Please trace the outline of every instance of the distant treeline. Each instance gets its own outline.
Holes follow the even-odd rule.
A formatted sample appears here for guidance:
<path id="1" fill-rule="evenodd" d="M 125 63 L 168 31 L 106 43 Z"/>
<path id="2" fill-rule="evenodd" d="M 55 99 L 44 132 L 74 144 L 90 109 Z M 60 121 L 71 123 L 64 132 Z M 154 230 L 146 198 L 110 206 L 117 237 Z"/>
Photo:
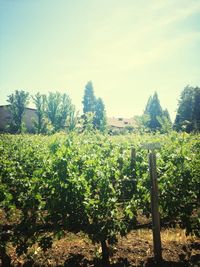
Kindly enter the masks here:
<path id="1" fill-rule="evenodd" d="M 27 92 L 23 90 L 16 90 L 14 94 L 9 95 L 7 101 L 9 104 L 8 108 L 11 115 L 11 119 L 8 126 L 7 130 L 12 133 L 21 133 L 26 131 L 25 126 L 23 122 L 23 116 L 26 108 L 31 99 L 34 104 L 37 116 L 37 119 L 34 119 L 33 123 L 34 125 L 35 133 L 41 134 L 52 133 L 65 130 L 70 131 L 76 129 L 77 125 L 83 130 L 99 130 L 103 132 L 106 130 L 106 117 L 105 108 L 102 98 L 95 98 L 92 82 L 88 82 L 85 89 L 83 100 L 83 115 L 80 117 L 73 104 L 69 95 L 65 93 L 55 92 L 56 93 L 51 92 L 46 95 L 44 94 L 40 94 L 39 92 L 32 96 Z"/>
<path id="2" fill-rule="evenodd" d="M 8 126 L 8 130 L 12 133 L 20 133 L 24 131 L 23 117 L 25 110 L 31 98 L 35 106 L 37 117 L 34 121 L 35 132 L 39 134 L 53 133 L 64 130 L 71 131 L 78 128 L 82 130 L 86 130 L 90 131 L 97 130 L 104 132 L 108 130 L 107 127 L 105 106 L 103 100 L 95 97 L 93 86 L 91 80 L 86 84 L 82 103 L 83 105 L 83 115 L 79 116 L 68 94 L 56 92 L 54 93 L 50 92 L 48 95 L 37 93 L 33 96 L 23 90 L 17 90 L 12 94 L 8 96 L 9 109 L 11 116 L 11 120 Z M 136 123 L 135 127 L 129 126 L 125 127 L 125 132 L 140 131 L 138 132 L 154 131 L 158 131 L 162 133 L 166 133 L 172 130 L 191 132 L 200 132 L 200 88 L 198 87 L 186 86 L 180 96 L 175 122 L 172 124 L 168 110 L 161 107 L 157 92 L 155 92 L 153 96 L 150 96 L 146 105 L 143 115 L 134 117 Z M 109 131 L 111 134 L 115 134 L 111 130 Z"/>
<path id="3" fill-rule="evenodd" d="M 157 93 L 150 97 L 148 101 L 143 115 L 135 117 L 139 122 L 140 127 L 144 127 L 147 130 L 155 131 L 157 130 L 164 133 L 169 131 L 173 129 L 177 131 L 196 132 L 200 132 L 200 88 L 198 87 L 186 86 L 181 93 L 178 104 L 178 107 L 176 117 L 174 123 L 171 121 L 169 113 L 167 109 L 163 110 L 160 104 Z"/>

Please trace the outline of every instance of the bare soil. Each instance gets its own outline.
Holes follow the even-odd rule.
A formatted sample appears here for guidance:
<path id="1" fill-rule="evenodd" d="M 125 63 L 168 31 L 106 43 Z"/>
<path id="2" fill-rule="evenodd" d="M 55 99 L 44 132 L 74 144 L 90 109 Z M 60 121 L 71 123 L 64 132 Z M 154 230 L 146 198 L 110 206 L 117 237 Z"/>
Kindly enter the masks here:
<path id="1" fill-rule="evenodd" d="M 118 243 L 110 248 L 110 261 L 112 267 L 141 266 L 149 267 L 152 266 L 164 266 L 185 267 L 189 266 L 198 267 L 200 266 L 200 239 L 192 236 L 186 237 L 185 232 L 179 229 L 164 229 L 161 234 L 162 238 L 163 258 L 163 262 L 159 264 L 156 264 L 153 259 L 153 255 L 152 234 L 150 230 L 139 230 L 130 232 L 126 237 L 120 238 Z M 12 247 L 9 248 L 12 259 L 12 266 L 22 266 L 26 267 L 31 266 L 54 266 L 77 267 L 104 267 L 101 263 L 101 250 L 100 246 L 92 244 L 90 240 L 82 234 L 74 235 L 70 233 L 67 233 L 66 237 L 62 239 L 54 241 L 52 248 L 44 252 L 36 245 L 30 249 L 28 255 L 23 257 L 17 258 Z"/>

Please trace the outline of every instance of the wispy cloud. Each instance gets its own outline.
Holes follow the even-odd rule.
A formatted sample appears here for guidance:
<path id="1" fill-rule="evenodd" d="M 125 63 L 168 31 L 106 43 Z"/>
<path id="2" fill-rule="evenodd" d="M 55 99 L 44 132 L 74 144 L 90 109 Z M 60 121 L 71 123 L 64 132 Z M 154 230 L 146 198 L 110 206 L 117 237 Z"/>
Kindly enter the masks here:
<path id="1" fill-rule="evenodd" d="M 200 0 L 133 0 L 119 1 L 113 0 L 59 1 L 59 5 L 52 1 L 44 0 L 38 5 L 40 1 L 16 1 L 15 5 L 11 5 L 4 1 L 2 12 L 5 16 L 0 16 L 0 21 L 4 28 L 1 32 L 4 42 L 0 43 L 2 54 L 0 74 L 1 78 L 0 91 L 6 95 L 16 88 L 43 88 L 43 92 L 52 88 L 72 88 L 69 92 L 75 103 L 81 105 L 84 84 L 90 79 L 94 80 L 95 91 L 105 99 L 109 114 L 115 115 L 121 110 L 121 114 L 135 114 L 145 106 L 146 98 L 155 88 L 159 88 L 159 95 L 164 98 L 166 108 L 171 105 L 170 111 L 174 112 L 177 102 L 178 92 L 175 96 L 174 88 L 178 90 L 188 83 L 199 84 L 199 79 L 200 39 Z M 121 98 L 128 96 L 122 104 Z M 134 93 L 133 88 L 140 88 Z M 167 99 L 170 91 L 170 99 Z"/>
<path id="2" fill-rule="evenodd" d="M 163 17 L 160 18 L 159 28 L 160 27 L 161 27 L 177 22 L 185 19 L 195 14 L 200 14 L 200 2 L 198 1 L 195 2 L 195 3 L 188 5 L 184 5 L 180 7 L 173 9 L 173 5 L 171 8 L 171 14 L 167 14 Z"/>
<path id="3" fill-rule="evenodd" d="M 199 32 L 181 32 L 169 38 L 169 31 L 173 31 L 174 27 L 176 27 L 176 23 L 184 20 L 200 11 L 200 2 L 193 1 L 195 2 L 182 1 L 183 5 L 181 6 L 174 6 L 174 1 L 168 1 L 170 2 L 163 1 L 162 4 L 156 5 L 143 7 L 144 11 L 144 16 L 139 17 L 137 13 L 140 8 L 139 5 L 128 9 L 126 5 L 120 12 L 119 8 L 113 11 L 112 16 L 99 24 L 97 30 L 94 34 L 92 39 L 93 47 L 91 50 L 89 62 L 95 68 L 100 70 L 125 71 L 132 69 L 138 68 L 162 59 L 177 51 L 181 47 L 185 47 L 190 43 L 199 40 Z M 168 12 L 155 13 L 159 10 L 165 8 Z M 137 19 L 132 19 L 132 23 L 130 23 L 131 15 Z"/>

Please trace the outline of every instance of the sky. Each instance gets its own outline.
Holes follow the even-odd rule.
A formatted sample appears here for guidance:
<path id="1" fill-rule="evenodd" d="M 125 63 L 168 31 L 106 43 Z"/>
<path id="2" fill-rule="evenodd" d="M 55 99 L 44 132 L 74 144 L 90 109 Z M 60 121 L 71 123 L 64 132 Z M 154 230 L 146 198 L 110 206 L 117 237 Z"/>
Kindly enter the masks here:
<path id="1" fill-rule="evenodd" d="M 38 92 L 47 94 L 50 90 L 69 94 L 77 109 L 82 113 L 82 100 L 86 83 L 91 80 L 93 84 L 95 95 L 102 98 L 105 104 L 107 115 L 111 117 L 124 117 L 129 118 L 135 115 L 142 115 L 149 97 L 157 91 L 162 107 L 168 109 L 173 120 L 175 118 L 180 93 L 186 85 L 200 86 L 200 0 L 79 0 L 0 0 L 0 105 L 6 104 L 7 96 L 17 90 L 26 90 L 32 95 Z"/>

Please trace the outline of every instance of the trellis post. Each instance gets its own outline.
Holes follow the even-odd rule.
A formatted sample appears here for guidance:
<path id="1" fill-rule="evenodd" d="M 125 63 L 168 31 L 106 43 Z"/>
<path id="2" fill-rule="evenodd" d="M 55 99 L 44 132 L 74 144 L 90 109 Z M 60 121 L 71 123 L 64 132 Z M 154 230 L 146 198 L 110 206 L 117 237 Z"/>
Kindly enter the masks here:
<path id="1" fill-rule="evenodd" d="M 148 149 L 149 153 L 149 172 L 151 184 L 151 201 L 152 221 L 153 240 L 154 254 L 154 258 L 157 263 L 160 263 L 162 260 L 162 249 L 160 231 L 160 218 L 158 200 L 158 186 L 157 181 L 156 160 L 156 156 L 155 149 L 160 149 L 160 144 L 158 143 L 151 143 L 147 144 L 144 144 L 143 147 L 144 148 Z"/>
<path id="2" fill-rule="evenodd" d="M 132 178 L 134 178 L 135 180 L 136 176 L 136 151 L 134 147 L 131 147 L 131 166 L 130 164 L 131 168 L 131 174 Z"/>

